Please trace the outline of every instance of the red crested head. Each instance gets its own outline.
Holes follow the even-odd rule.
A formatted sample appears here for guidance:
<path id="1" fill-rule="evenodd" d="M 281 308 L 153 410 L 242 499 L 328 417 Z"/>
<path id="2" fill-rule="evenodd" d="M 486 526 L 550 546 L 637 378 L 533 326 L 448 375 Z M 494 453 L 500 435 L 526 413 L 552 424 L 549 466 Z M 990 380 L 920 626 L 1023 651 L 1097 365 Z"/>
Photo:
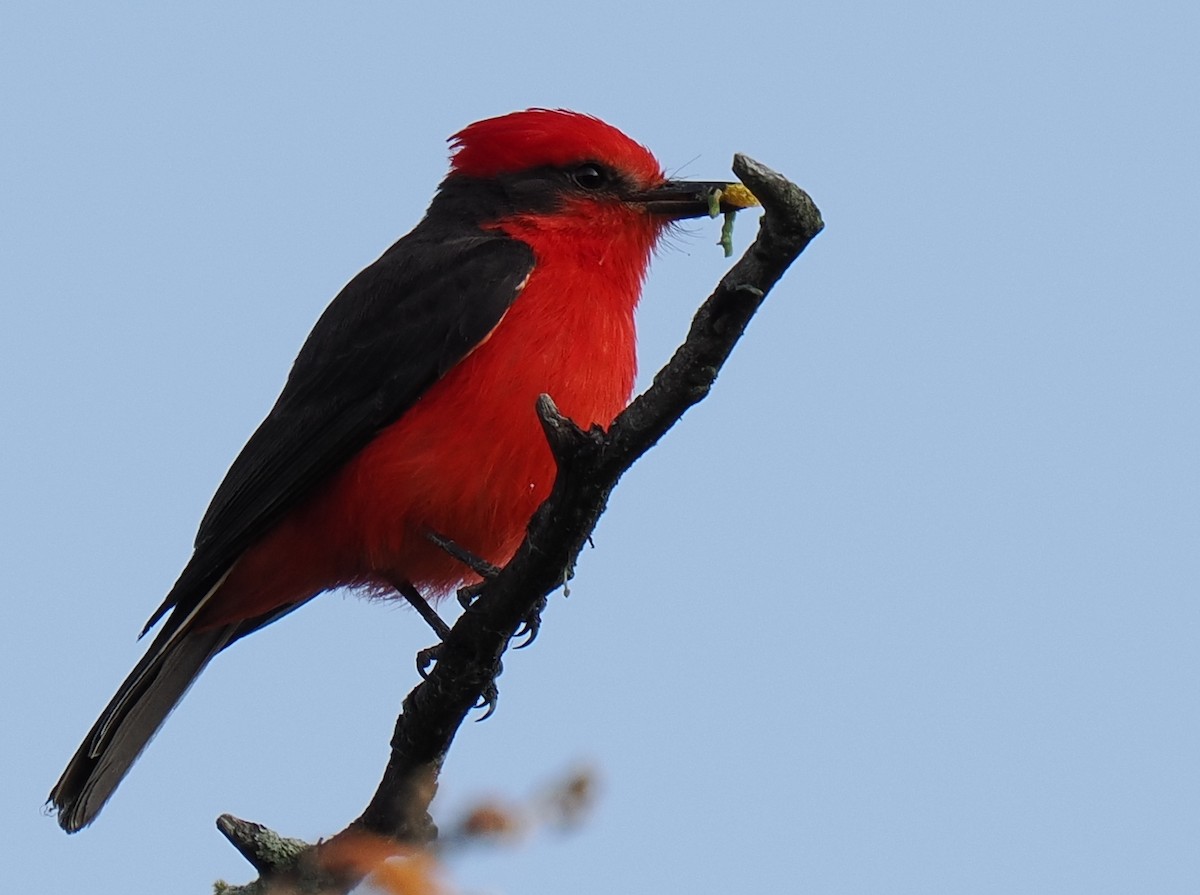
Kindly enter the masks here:
<path id="1" fill-rule="evenodd" d="M 570 111 L 533 108 L 483 120 L 469 125 L 451 138 L 452 153 L 451 172 L 481 179 L 545 166 L 562 167 L 588 162 L 601 163 L 619 171 L 644 188 L 655 186 L 666 180 L 661 166 L 650 151 L 614 127 L 592 116 Z"/>

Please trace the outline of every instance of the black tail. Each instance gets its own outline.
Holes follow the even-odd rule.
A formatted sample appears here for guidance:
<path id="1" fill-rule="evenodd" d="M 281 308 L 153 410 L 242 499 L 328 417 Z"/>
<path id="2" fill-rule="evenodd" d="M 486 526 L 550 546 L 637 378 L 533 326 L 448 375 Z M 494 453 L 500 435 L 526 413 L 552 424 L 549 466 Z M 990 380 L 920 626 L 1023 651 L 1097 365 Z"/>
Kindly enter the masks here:
<path id="1" fill-rule="evenodd" d="M 209 630 L 180 632 L 169 625 L 158 635 L 146 654 L 123 683 L 77 751 L 50 795 L 60 826 L 68 832 L 76 832 L 93 821 L 135 761 L 196 678 L 214 656 L 238 636 L 238 624 Z"/>

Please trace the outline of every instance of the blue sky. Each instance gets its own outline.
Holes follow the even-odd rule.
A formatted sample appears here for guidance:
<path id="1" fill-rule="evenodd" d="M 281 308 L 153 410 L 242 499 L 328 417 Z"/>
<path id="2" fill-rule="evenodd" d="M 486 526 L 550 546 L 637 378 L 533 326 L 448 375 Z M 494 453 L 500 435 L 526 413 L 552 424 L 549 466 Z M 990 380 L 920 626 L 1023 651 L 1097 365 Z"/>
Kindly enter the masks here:
<path id="1" fill-rule="evenodd" d="M 197 521 L 232 457 L 271 404 L 304 334 L 342 284 L 418 220 L 446 166 L 445 137 L 472 120 L 528 106 L 570 107 L 602 116 L 653 148 L 670 171 L 720 179 L 739 150 L 785 172 L 815 196 L 828 227 L 770 298 L 707 399 L 622 481 L 566 600 L 554 598 L 538 645 L 507 660 L 497 715 L 462 731 L 443 776 L 439 817 L 485 794 L 523 795 L 581 761 L 599 768 L 602 800 L 582 832 L 464 858 L 448 868 L 455 885 L 485 892 L 727 891 L 1052 893 L 1195 892 L 1200 886 L 1200 665 L 1198 247 L 1197 9 L 1189 3 L 750 3 L 503 5 L 10 3 L 0 15 L 0 222 L 2 491 L 4 770 L 2 819 L 13 891 L 206 891 L 213 878 L 247 879 L 251 871 L 212 828 L 225 810 L 310 839 L 333 832 L 358 813 L 378 780 L 398 702 L 416 680 L 411 657 L 430 637 L 410 611 L 331 594 L 226 653 L 207 671 L 93 828 L 68 839 L 40 805 L 83 732 L 141 652 L 133 638 L 186 559 Z M 698 223 L 655 262 L 640 318 L 643 371 L 650 375 L 684 334 L 691 312 L 725 268 L 713 223 Z M 754 231 L 744 216 L 734 237 L 740 251 Z"/>

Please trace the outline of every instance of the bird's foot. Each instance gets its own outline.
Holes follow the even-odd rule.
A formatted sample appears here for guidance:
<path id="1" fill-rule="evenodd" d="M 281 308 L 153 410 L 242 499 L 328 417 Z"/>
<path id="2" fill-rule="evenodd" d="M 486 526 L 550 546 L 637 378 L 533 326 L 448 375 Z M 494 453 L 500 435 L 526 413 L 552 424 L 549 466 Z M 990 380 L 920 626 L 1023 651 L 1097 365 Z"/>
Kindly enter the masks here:
<path id="1" fill-rule="evenodd" d="M 513 648 L 518 649 L 524 648 L 533 643 L 539 633 L 541 624 L 541 614 L 547 605 L 547 599 L 544 595 L 522 620 L 512 636 L 514 640 L 524 638 L 522 642 L 515 644 Z M 457 599 L 464 610 L 471 611 L 486 585 L 486 581 L 462 587 L 457 592 Z"/>
<path id="2" fill-rule="evenodd" d="M 484 714 L 476 720 L 484 721 L 493 714 L 496 708 L 499 694 L 497 685 L 494 678 L 485 684 L 479 698 L 473 707 L 485 709 Z M 422 679 L 428 679 L 431 666 L 439 660 L 444 644 L 438 644 L 421 650 L 417 653 L 416 660 L 417 670 Z M 496 676 L 500 674 L 503 667 L 497 664 Z"/>
<path id="3" fill-rule="evenodd" d="M 548 602 L 547 597 L 543 595 L 526 615 L 513 635 L 513 640 L 524 637 L 523 641 L 513 645 L 513 649 L 522 649 L 532 644 L 540 631 L 542 611 L 546 608 Z"/>
<path id="4" fill-rule="evenodd" d="M 487 719 L 495 712 L 499 694 L 497 686 L 494 679 L 487 683 L 474 707 L 485 709 L 484 713 L 476 720 L 481 722 Z"/>
<path id="5" fill-rule="evenodd" d="M 441 643 L 419 650 L 416 656 L 416 666 L 418 673 L 423 680 L 428 678 L 430 669 L 439 659 L 443 644 Z"/>
<path id="6" fill-rule="evenodd" d="M 456 594 L 457 600 L 464 610 L 470 610 L 474 605 L 488 582 L 484 581 L 469 585 L 459 588 Z"/>

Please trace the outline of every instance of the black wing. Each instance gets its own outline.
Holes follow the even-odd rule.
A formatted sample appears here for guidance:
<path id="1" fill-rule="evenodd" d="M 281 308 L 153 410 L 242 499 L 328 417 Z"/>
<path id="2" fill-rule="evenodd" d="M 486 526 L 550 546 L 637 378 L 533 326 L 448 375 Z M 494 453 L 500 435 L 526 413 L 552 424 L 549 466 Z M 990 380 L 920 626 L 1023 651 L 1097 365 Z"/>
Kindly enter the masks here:
<path id="1" fill-rule="evenodd" d="M 147 630 L 174 606 L 179 622 L 212 590 L 236 559 L 308 492 L 414 404 L 429 387 L 477 346 L 497 325 L 518 294 L 535 261 L 528 245 L 497 233 L 446 234 L 418 227 L 352 280 L 322 314 L 299 353 L 279 399 L 233 463 L 200 524 L 193 557 L 147 626 Z"/>

